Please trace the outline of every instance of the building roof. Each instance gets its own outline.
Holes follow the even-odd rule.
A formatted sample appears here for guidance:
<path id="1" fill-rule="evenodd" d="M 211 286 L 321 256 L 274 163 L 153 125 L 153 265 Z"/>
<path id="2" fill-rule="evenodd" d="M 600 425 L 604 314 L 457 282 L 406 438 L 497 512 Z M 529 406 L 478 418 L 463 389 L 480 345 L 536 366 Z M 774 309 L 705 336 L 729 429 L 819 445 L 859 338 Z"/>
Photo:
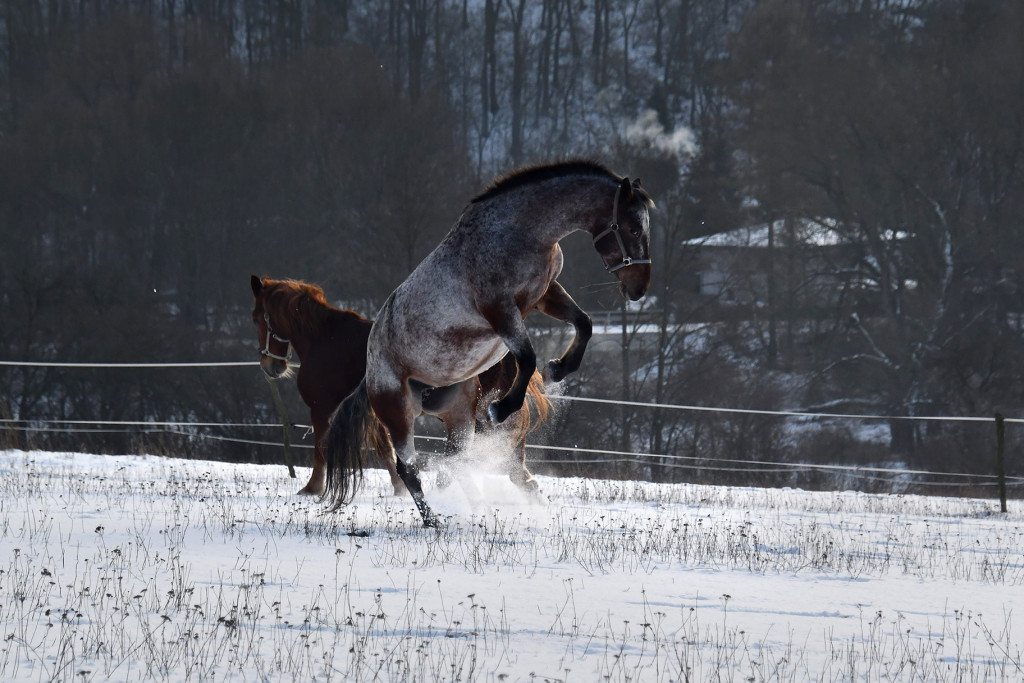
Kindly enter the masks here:
<path id="1" fill-rule="evenodd" d="M 727 232 L 686 240 L 685 245 L 699 247 L 751 248 L 767 248 L 769 244 L 769 224 L 765 223 L 740 228 Z M 795 220 L 795 236 L 797 244 L 805 246 L 834 246 L 851 243 L 849 239 L 837 230 L 838 222 L 833 219 L 804 219 Z M 785 220 L 774 221 L 775 241 L 776 246 L 782 244 L 787 232 Z"/>

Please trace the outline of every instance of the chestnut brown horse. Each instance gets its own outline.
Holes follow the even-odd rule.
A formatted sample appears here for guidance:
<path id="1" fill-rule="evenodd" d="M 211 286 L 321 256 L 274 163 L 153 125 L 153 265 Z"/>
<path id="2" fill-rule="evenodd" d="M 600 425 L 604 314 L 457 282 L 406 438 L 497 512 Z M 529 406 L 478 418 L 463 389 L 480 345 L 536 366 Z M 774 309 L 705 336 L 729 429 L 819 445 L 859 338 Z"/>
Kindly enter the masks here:
<path id="1" fill-rule="evenodd" d="M 289 363 L 293 349 L 300 361 L 295 380 L 301 397 L 309 408 L 315 440 L 312 475 L 299 494 L 321 495 L 324 491 L 326 463 L 323 440 L 331 413 L 359 384 L 365 374 L 367 339 L 373 322 L 358 313 L 330 306 L 320 287 L 296 280 L 278 280 L 252 275 L 251 284 L 254 301 L 252 319 L 257 331 L 261 369 L 271 379 L 286 377 L 293 369 Z M 472 419 L 483 399 L 510 386 L 515 377 L 515 363 L 502 362 L 483 372 L 472 386 L 473 391 L 465 403 L 452 405 L 438 415 L 448 431 L 444 454 L 455 454 L 461 443 L 457 427 Z M 538 372 L 530 386 L 529 394 L 536 418 L 531 418 L 530 406 L 525 406 L 503 428 L 513 437 L 515 462 L 509 463 L 508 473 L 511 480 L 526 491 L 536 494 L 538 486 L 525 464 L 525 442 L 528 431 L 546 419 L 550 404 L 543 391 L 543 382 Z M 381 451 L 382 462 L 388 469 L 396 494 L 404 492 L 405 487 L 397 473 L 392 450 Z"/>
<path id="2" fill-rule="evenodd" d="M 506 393 L 487 407 L 492 424 L 498 424 L 523 406 L 528 386 L 537 366 L 536 355 L 523 318 L 534 309 L 575 326 L 576 336 L 562 356 L 546 364 L 547 378 L 557 381 L 579 368 L 591 331 L 591 321 L 556 280 L 564 262 L 559 240 L 576 231 L 587 231 L 607 270 L 617 278 L 626 297 L 638 301 L 650 285 L 649 214 L 654 203 L 641 185 L 592 162 L 576 161 L 523 169 L 500 179 L 471 201 L 443 241 L 428 255 L 386 301 L 369 332 L 366 377 L 333 416 L 327 443 L 327 494 L 335 509 L 351 500 L 359 483 L 366 452 L 396 449 L 396 466 L 427 527 L 438 523 L 426 501 L 414 468 L 414 420 L 429 401 L 432 411 L 461 400 L 471 379 L 509 354 L 515 361 L 518 373 Z M 459 426 L 463 446 L 471 443 L 474 424 Z M 383 438 L 379 425 L 385 425 L 390 440 Z"/>

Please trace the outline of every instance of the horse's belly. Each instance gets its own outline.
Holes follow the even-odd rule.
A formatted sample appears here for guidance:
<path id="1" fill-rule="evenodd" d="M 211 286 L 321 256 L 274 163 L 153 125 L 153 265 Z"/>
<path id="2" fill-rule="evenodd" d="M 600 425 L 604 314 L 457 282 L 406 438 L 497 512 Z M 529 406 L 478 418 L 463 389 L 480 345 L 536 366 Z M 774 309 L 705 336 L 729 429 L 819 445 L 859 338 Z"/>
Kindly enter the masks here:
<path id="1" fill-rule="evenodd" d="M 501 361 L 509 351 L 503 341 L 495 336 L 495 341 L 485 345 L 481 344 L 474 351 L 467 354 L 460 370 L 465 379 L 475 376 L 486 370 Z"/>
<path id="2" fill-rule="evenodd" d="M 476 310 L 458 310 L 455 306 L 439 309 L 420 305 L 411 312 L 389 310 L 376 321 L 368 344 L 368 367 L 373 366 L 373 372 L 387 371 L 389 367 L 394 374 L 416 379 L 432 386 L 447 386 L 473 377 L 500 361 L 508 351 L 503 341 L 488 325 Z"/>
<path id="3" fill-rule="evenodd" d="M 415 347 L 415 358 L 406 353 L 405 364 L 415 378 L 435 386 L 445 386 L 469 379 L 479 374 L 501 360 L 508 350 L 500 338 L 490 332 L 487 339 L 477 337 L 471 341 L 461 341 L 454 343 L 444 337 L 424 338 Z M 457 334 L 459 330 L 449 330 L 449 334 Z"/>
<path id="4" fill-rule="evenodd" d="M 461 271 L 453 272 L 446 260 L 450 255 L 439 247 L 419 265 L 392 295 L 380 312 L 371 332 L 368 361 L 378 365 L 367 372 L 390 371 L 399 378 L 413 378 L 434 386 L 445 386 L 471 378 L 499 362 L 509 350 L 476 306 L 481 284 Z M 520 306 L 523 312 L 531 310 L 551 282 L 541 277 L 536 277 L 526 284 L 508 282 L 509 294 Z"/>

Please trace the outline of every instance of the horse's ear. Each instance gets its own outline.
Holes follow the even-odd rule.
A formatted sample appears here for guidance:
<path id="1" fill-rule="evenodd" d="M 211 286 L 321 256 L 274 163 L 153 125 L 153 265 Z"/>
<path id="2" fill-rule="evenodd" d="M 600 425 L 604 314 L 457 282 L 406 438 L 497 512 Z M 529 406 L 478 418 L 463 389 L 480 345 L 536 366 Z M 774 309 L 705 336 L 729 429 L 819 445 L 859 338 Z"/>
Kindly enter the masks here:
<path id="1" fill-rule="evenodd" d="M 632 198 L 633 187 L 628 177 L 623 177 L 620 183 L 622 201 L 628 204 Z"/>
<path id="2" fill-rule="evenodd" d="M 253 294 L 258 297 L 262 293 L 263 283 L 261 278 L 255 275 L 251 275 L 251 286 Z"/>
<path id="3" fill-rule="evenodd" d="M 641 185 L 640 179 L 637 178 L 632 181 L 632 187 L 635 192 L 639 193 L 642 199 L 647 205 L 649 209 L 655 208 L 655 204 L 653 200 L 647 192 Z"/>

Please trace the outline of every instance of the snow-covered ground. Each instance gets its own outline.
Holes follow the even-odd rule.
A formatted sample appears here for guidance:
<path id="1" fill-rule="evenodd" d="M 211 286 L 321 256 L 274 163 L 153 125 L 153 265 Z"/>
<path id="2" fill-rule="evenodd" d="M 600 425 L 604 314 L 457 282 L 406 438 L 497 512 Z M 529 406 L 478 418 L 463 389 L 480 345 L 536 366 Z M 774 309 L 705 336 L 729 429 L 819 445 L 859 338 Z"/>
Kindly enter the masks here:
<path id="1" fill-rule="evenodd" d="M 382 472 L 372 471 L 355 503 L 334 514 L 295 493 L 308 471 L 292 481 L 281 466 L 249 466 L 148 457 L 2 451 L 0 483 L 0 681 L 203 680 L 471 681 L 879 680 L 1024 681 L 1024 515 L 1018 500 L 1004 516 L 993 501 L 539 478 L 548 504 L 529 503 L 497 473 L 467 474 L 489 503 L 473 510 L 460 487 L 439 491 L 426 475 L 428 501 L 448 519 L 441 530 L 423 529 L 408 497 L 393 497 Z"/>

